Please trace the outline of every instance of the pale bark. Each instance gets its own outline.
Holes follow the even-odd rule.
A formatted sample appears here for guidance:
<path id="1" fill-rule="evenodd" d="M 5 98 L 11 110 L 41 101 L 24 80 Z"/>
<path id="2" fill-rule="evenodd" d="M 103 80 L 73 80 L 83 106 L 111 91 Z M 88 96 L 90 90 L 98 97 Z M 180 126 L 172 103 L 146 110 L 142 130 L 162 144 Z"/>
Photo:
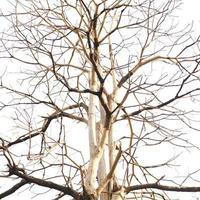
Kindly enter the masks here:
<path id="1" fill-rule="evenodd" d="M 105 178 L 106 178 L 107 170 L 106 162 L 105 157 L 105 151 L 104 151 L 101 159 L 100 159 L 97 175 L 98 181 L 98 185 L 101 185 Z M 103 127 L 102 124 L 102 119 L 101 121 L 97 123 L 97 139 L 99 145 L 100 143 Z M 108 194 L 106 190 L 104 190 L 100 195 L 100 200 L 108 200 Z"/>
<path id="2" fill-rule="evenodd" d="M 89 104 L 88 123 L 88 128 L 89 142 L 90 160 L 87 172 L 86 180 L 85 181 L 85 185 L 86 191 L 90 194 L 95 194 L 95 188 L 97 172 L 98 167 L 99 157 L 98 159 L 95 152 L 97 151 L 96 130 L 96 96 L 92 94 L 90 94 L 89 97 Z M 97 89 L 97 83 L 95 74 L 93 70 L 92 71 L 90 77 L 90 89 L 94 91 Z"/>

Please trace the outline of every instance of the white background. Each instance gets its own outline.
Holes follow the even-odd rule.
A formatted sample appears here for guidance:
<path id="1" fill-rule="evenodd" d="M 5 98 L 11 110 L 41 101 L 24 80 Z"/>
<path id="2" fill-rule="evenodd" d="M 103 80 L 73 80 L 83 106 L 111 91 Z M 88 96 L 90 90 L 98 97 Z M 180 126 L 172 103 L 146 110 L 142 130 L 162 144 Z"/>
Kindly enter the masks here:
<path id="1" fill-rule="evenodd" d="M 199 35 L 200 33 L 200 0 L 183 0 L 182 10 L 177 11 L 177 16 L 179 17 L 180 23 L 179 25 L 184 26 L 193 22 L 194 26 L 193 27 L 195 35 Z M 196 200 L 200 199 L 200 194 L 183 194 L 183 195 L 180 200 Z M 5 9 L 9 9 L 9 6 L 7 6 L 8 1 L 6 0 L 0 0 L 0 9 L 5 10 Z M 0 30 L 7 27 L 7 25 L 3 19 L 1 17 L 0 19 Z M 11 200 L 22 199 L 19 194 L 16 193 L 16 196 L 5 198 L 5 200 Z M 5 181 L 4 179 L 0 179 L 0 186 Z M 6 60 L 5 63 L 3 63 L 1 62 L 0 68 L 4 65 L 6 65 Z M 1 134 L 3 130 L 1 126 L 0 133 Z M 26 199 L 24 195 L 23 197 L 25 198 L 22 198 L 28 200 L 29 198 L 28 196 Z M 2 192 L 0 187 L 0 193 Z M 195 197 L 192 196 L 196 195 L 195 196 Z"/>

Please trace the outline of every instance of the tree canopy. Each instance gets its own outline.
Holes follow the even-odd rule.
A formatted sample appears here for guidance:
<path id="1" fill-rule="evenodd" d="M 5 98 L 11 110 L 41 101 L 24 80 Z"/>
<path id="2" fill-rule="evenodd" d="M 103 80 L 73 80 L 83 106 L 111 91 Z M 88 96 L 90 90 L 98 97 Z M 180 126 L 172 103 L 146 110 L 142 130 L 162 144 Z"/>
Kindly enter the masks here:
<path id="1" fill-rule="evenodd" d="M 2 121 L 0 132 L 0 154 L 1 158 L 0 169 L 1 180 L 5 180 L 6 185 L 0 187 L 0 199 L 18 194 L 29 193 L 37 199 L 42 198 L 84 200 L 157 199 L 172 200 L 176 192 L 200 192 L 198 175 L 200 168 L 198 161 L 200 147 L 199 143 L 200 115 L 199 101 L 200 91 L 200 57 L 199 38 L 192 34 L 192 23 L 184 28 L 179 26 L 179 20 L 176 15 L 182 1 L 178 0 L 67 0 L 16 0 L 11 2 L 11 7 L 8 12 L 3 10 L 0 19 L 5 20 L 9 27 L 1 33 L 0 58 L 8 63 L 1 67 L 0 98 L 0 114 Z M 196 159 L 191 160 L 194 154 Z"/>

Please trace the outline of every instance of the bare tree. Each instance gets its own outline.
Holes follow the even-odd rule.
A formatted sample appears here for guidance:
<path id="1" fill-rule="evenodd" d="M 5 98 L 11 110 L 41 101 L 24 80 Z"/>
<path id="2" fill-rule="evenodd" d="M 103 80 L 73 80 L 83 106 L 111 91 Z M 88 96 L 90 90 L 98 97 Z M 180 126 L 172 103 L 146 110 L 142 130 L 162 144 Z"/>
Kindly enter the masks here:
<path id="1" fill-rule="evenodd" d="M 9 131 L 1 132 L 0 156 L 2 161 L 0 165 L 1 180 L 8 180 L 9 184 L 6 190 L 2 185 L 0 197 L 2 199 L 11 195 L 15 196 L 15 191 L 19 190 L 21 194 L 25 191 L 33 192 L 40 199 L 48 193 L 54 199 L 98 200 L 143 199 L 171 199 L 171 192 L 200 192 L 198 174 L 200 167 L 198 161 L 194 170 L 183 173 L 179 161 L 186 158 L 184 152 L 194 152 L 199 155 L 199 145 L 197 140 L 193 139 L 200 130 L 199 124 L 200 66 L 199 39 L 191 36 L 192 30 L 190 25 L 181 30 L 174 14 L 182 2 L 178 0 L 58 0 L 15 0 L 9 13 L 3 12 L 2 17 L 7 19 L 7 23 L 10 28 L 1 34 L 1 58 L 13 63 L 1 75 L 1 115 L 9 118 Z"/>

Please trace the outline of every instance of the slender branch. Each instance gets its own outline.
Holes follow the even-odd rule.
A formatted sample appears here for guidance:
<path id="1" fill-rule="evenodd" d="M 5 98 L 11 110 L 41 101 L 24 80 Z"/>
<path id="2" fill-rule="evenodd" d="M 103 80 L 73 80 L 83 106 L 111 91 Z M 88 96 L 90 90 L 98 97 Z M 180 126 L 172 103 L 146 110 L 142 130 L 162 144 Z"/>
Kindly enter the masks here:
<path id="1" fill-rule="evenodd" d="M 28 183 L 28 181 L 24 179 L 22 180 L 18 183 L 13 186 L 13 187 L 4 192 L 0 194 L 0 199 L 4 198 L 12 194 L 16 191 L 23 186 Z"/>
<path id="2" fill-rule="evenodd" d="M 42 179 L 37 178 L 32 176 L 30 176 L 20 171 L 17 166 L 8 166 L 9 168 L 10 175 L 15 175 L 23 179 L 27 182 L 36 184 L 40 186 L 49 188 L 57 190 L 64 193 L 65 194 L 69 195 L 76 199 L 80 199 L 80 197 L 79 193 L 72 189 L 72 188 L 61 185 L 55 183 L 50 181 L 46 181 Z"/>
<path id="3" fill-rule="evenodd" d="M 122 116 L 121 115 L 121 119 L 124 119 L 128 117 L 128 116 L 132 116 L 140 114 L 141 112 L 150 110 L 157 109 L 161 108 L 175 101 L 176 100 L 186 96 L 196 91 L 199 91 L 200 89 L 200 88 L 196 88 L 196 89 L 190 91 L 178 96 L 177 95 L 174 97 L 165 102 L 162 103 L 156 106 L 151 106 L 145 107 L 139 110 L 133 112 L 127 115 L 128 114 L 126 114 Z"/>
<path id="4" fill-rule="evenodd" d="M 200 187 L 192 187 L 176 186 L 170 186 L 162 185 L 158 183 L 150 183 L 146 184 L 143 184 L 131 186 L 125 188 L 125 192 L 128 193 L 132 191 L 144 189 L 156 189 L 165 191 L 178 192 L 200 192 Z"/>
<path id="5" fill-rule="evenodd" d="M 117 86 L 120 88 L 135 72 L 143 66 L 149 63 L 156 62 L 154 61 L 161 60 L 173 60 L 174 58 L 167 57 L 161 56 L 155 56 L 153 57 L 142 61 L 141 59 L 134 67 L 133 65 L 133 67 L 126 75 L 122 77 Z"/>

